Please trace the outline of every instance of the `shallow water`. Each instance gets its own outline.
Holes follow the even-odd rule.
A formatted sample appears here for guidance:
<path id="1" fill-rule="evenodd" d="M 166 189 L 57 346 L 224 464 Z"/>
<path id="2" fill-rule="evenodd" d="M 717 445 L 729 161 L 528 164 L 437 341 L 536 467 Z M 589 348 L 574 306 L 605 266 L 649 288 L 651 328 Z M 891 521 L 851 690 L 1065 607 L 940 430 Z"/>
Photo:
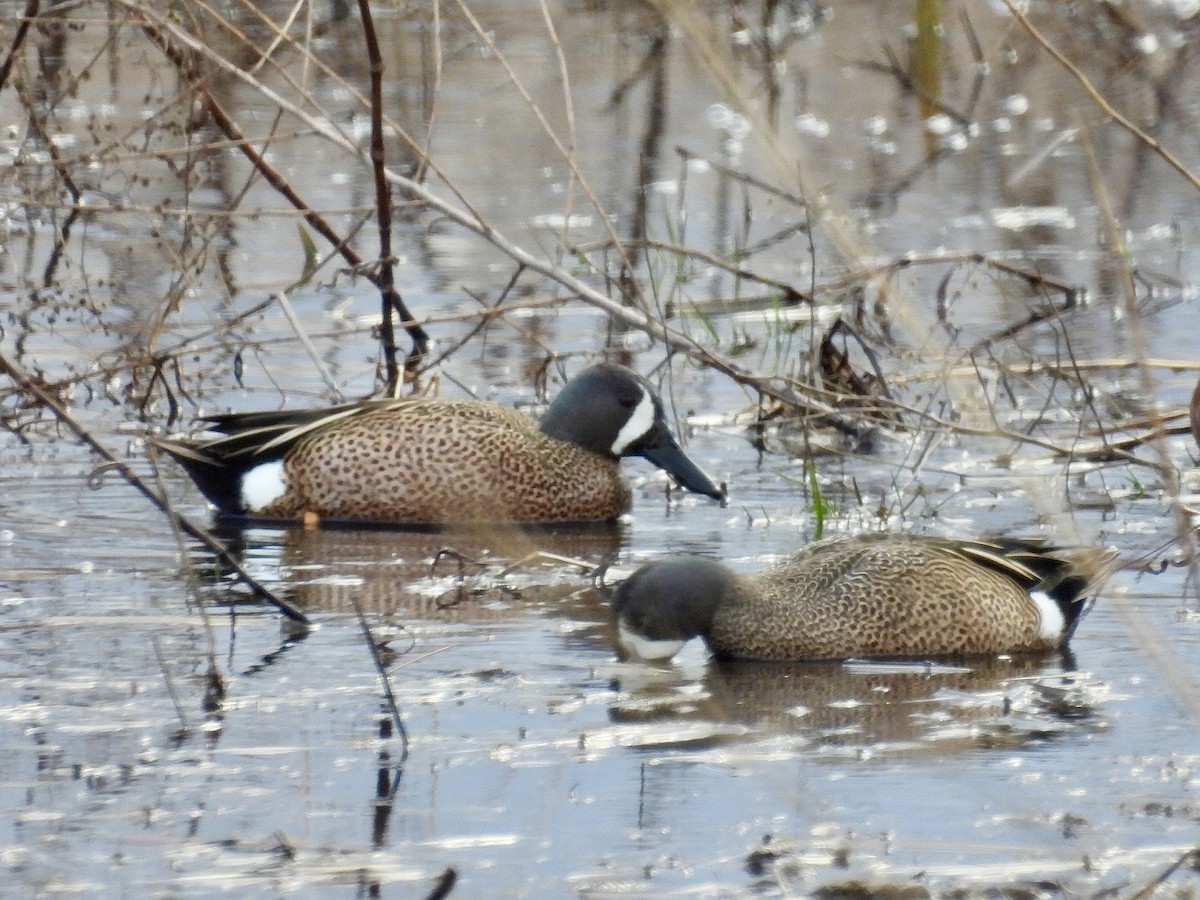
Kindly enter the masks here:
<path id="1" fill-rule="evenodd" d="M 1198 843 L 1200 620 L 1182 568 L 1141 575 L 1136 560 L 1172 556 L 1173 523 L 1163 481 L 1148 467 L 1063 463 L 1004 436 L 897 432 L 862 450 L 785 426 L 768 430 L 761 454 L 745 426 L 753 397 L 714 372 L 676 362 L 664 384 L 696 462 L 731 487 L 728 507 L 666 490 L 666 478 L 639 460 L 623 464 L 635 491 L 632 513 L 614 527 L 457 533 L 251 528 L 227 534 L 251 572 L 311 615 L 317 628 L 297 637 L 157 515 L 115 475 L 51 425 L 0 434 L 0 866 L 16 895 L 190 896 L 243 895 L 425 896 L 448 868 L 458 875 L 452 896 L 796 896 L 825 889 L 1135 893 Z M 1065 132 L 1087 122 L 1144 281 L 1141 299 L 1148 357 L 1194 365 L 1197 315 L 1194 195 L 1159 165 L 1133 153 L 1053 67 L 991 9 L 970 11 L 993 66 L 967 146 L 928 165 L 928 128 L 894 80 L 853 64 L 900 35 L 912 12 L 897 4 L 847 3 L 788 43 L 780 120 L 810 116 L 782 131 L 833 200 L 870 238 L 862 261 L 943 249 L 976 250 L 1087 288 L 1091 303 L 970 357 L 963 349 L 1027 316 L 1033 299 L 984 266 L 954 270 L 947 289 L 955 334 L 934 320 L 945 267 L 913 266 L 892 282 L 920 323 L 881 355 L 888 378 L 915 407 L 951 398 L 967 420 L 983 414 L 963 396 L 981 395 L 1021 426 L 1066 443 L 1090 425 L 1070 382 L 1035 372 L 981 385 L 973 365 L 1082 359 L 1106 403 L 1145 406 L 1128 319 L 1081 142 Z M 838 450 L 813 456 L 833 533 L 887 527 L 943 534 L 1041 533 L 1114 545 L 1130 560 L 1078 631 L 1069 659 L 976 661 L 963 666 L 713 664 L 695 642 L 666 668 L 618 662 L 603 597 L 580 567 L 528 556 L 544 550 L 596 565 L 616 555 L 609 581 L 664 553 L 697 552 L 752 571 L 811 538 L 819 527 L 801 463 L 819 437 Z M 112 214 L 81 231 L 63 296 L 90 296 L 95 312 L 30 299 L 52 225 L 14 215 L 4 277 L 2 351 L 53 379 L 134 353 L 178 263 L 145 218 Z M 480 211 L 531 247 L 552 247 L 544 218 L 563 213 L 569 174 L 512 90 L 497 89 L 494 61 L 462 21 L 450 21 L 436 140 L 438 162 Z M 647 86 L 610 106 L 615 89 L 636 71 L 658 27 L 638 14 L 596 4 L 553 9 L 577 104 L 581 168 L 626 225 L 636 191 Z M 686 206 L 687 241 L 713 250 L 738 238 L 739 211 L 711 166 L 680 166 L 673 145 L 782 181 L 762 144 L 729 145 L 740 126 L 675 29 L 663 52 L 670 65 L 650 222 Z M 276 308 L 180 356 L 179 419 L 204 411 L 321 403 L 333 394 Z M 597 353 L 610 336 L 648 373 L 664 358 L 644 337 L 610 335 L 603 314 L 578 303 L 506 316 L 444 363 L 441 391 L 534 406 L 532 374 L 547 351 Z M 290 283 L 303 265 L 292 218 L 236 220 L 220 261 L 201 266 L 157 346 L 196 336 Z M 796 312 L 698 263 L 672 299 L 704 309 L 683 322 L 752 369 L 790 368 L 808 344 L 807 328 L 787 330 Z M 465 287 L 496 299 L 513 265 L 443 223 L 404 220 L 402 292 L 420 316 L 475 312 Z M 372 390 L 374 290 L 329 271 L 290 300 L 342 395 Z M 124 371 L 80 386 L 67 398 L 79 419 L 147 476 L 143 425 L 175 427 L 161 392 L 141 411 L 133 401 L 147 387 Z M 1148 19 L 1177 70 L 1173 81 L 1131 65 L 1106 71 L 1111 95 L 1129 103 L 1158 87 L 1164 140 L 1195 147 L 1185 26 L 1160 7 Z M 281 142 L 275 161 L 318 202 L 337 209 L 370 202 L 366 173 L 313 139 Z M 547 106 L 558 111 L 553 44 L 528 9 L 475 7 Z M 753 257 L 753 266 L 808 289 L 806 240 L 792 239 Z M 408 744 L 395 734 L 355 607 L 362 609 L 389 673 Z M 795 205 L 755 198 L 746 244 L 798 220 Z M 1186 403 L 1196 371 L 1154 367 L 1154 400 L 1169 411 Z M 1194 444 L 1177 434 L 1163 444 L 1193 507 L 1200 489 Z M 164 487 L 183 513 L 205 522 L 208 511 L 177 468 L 163 466 Z M 1075 53 L 1112 36 L 1061 23 L 1055 33 Z M 92 59 L 104 30 L 87 25 L 71 37 L 70 60 Z M 820 230 L 817 268 L 823 280 L 849 268 Z M 969 54 L 955 24 L 952 92 L 966 93 Z M 382 16 L 386 39 L 409 51 L 417 26 Z M 470 331 L 471 320 L 429 325 L 443 350 Z M 247 172 L 228 158 L 212 191 L 225 197 Z M 262 99 L 237 86 L 227 96 L 251 120 Z M 396 82 L 397 103 L 417 116 L 415 78 Z M 349 75 L 361 67 L 335 40 L 321 48 Z M 1200 887 L 1194 866 L 1170 874 L 1181 896 Z M 6 422 L 29 419 L 12 392 L 0 396 Z M 333 106 L 349 103 L 330 81 L 314 88 Z M 827 287 L 820 328 L 844 296 Z M 115 94 L 120 123 L 142 101 Z M 477 565 L 431 560 L 449 547 Z M 143 189 L 182 204 L 168 181 Z M 595 215 L 574 240 L 603 235 Z M 210 670 L 224 681 L 224 699 L 212 696 Z M 0 109 L 16 117 L 10 89 Z"/>
<path id="2" fill-rule="evenodd" d="M 180 569 L 171 537 L 113 484 L 58 509 L 8 486 L 22 523 L 0 546 L 6 574 L 3 627 L 4 860 L 11 877 L 32 888 L 133 894 L 287 891 L 339 884 L 356 893 L 379 886 L 408 893 L 453 866 L 468 896 L 805 890 L 841 881 L 904 882 L 914 878 L 933 889 L 1049 878 L 1075 890 L 1139 882 L 1195 842 L 1195 725 L 1176 694 L 1198 678 L 1196 623 L 1175 570 L 1151 579 L 1122 574 L 1079 630 L 1070 677 L 1059 659 L 896 671 L 869 665 L 716 665 L 695 645 L 664 670 L 615 660 L 602 599 L 571 568 L 529 565 L 503 577 L 428 562 L 442 545 L 478 558 L 486 549 L 458 535 L 250 530 L 244 536 L 250 568 L 314 616 L 319 628 L 299 641 L 283 634 L 275 616 L 258 606 L 231 607 L 201 557 Z M 750 566 L 796 542 L 796 526 L 742 523 L 743 515 L 690 499 L 667 512 L 656 497 L 639 496 L 631 520 L 615 530 L 515 537 L 491 556 L 516 561 L 530 545 L 596 562 L 618 546 L 622 563 L 684 546 Z M 386 738 L 379 684 L 353 609 L 360 602 L 384 647 L 410 746 L 402 765 L 398 738 Z M 208 665 L 223 673 L 228 693 L 218 713 L 203 712 Z M 756 500 L 786 506 L 764 473 Z M 1177 686 L 1165 679 L 1150 649 L 1169 658 Z M 209 604 L 210 635 L 190 602 Z M 1156 646 L 1141 646 L 1134 619 Z"/>

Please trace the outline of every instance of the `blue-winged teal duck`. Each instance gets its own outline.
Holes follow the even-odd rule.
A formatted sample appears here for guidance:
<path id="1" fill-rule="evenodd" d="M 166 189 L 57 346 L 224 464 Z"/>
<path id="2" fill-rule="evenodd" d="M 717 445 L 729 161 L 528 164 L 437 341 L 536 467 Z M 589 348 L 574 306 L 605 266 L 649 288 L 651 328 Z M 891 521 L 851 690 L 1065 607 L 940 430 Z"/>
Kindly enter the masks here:
<path id="1" fill-rule="evenodd" d="M 668 659 L 691 637 L 702 636 L 714 654 L 724 658 L 805 660 L 886 657 L 946 657 L 1046 651 L 1065 647 L 1082 613 L 1116 566 L 1116 550 L 1054 548 L 1037 539 L 958 540 L 897 534 L 868 534 L 819 540 L 760 573 L 742 576 L 713 561 L 695 557 L 677 557 L 645 565 L 617 588 L 613 601 L 621 646 L 629 656 L 647 660 Z"/>
<path id="2" fill-rule="evenodd" d="M 661 401 L 647 380 L 623 367 L 604 363 L 587 369 L 564 386 L 539 423 L 513 409 L 490 402 L 432 399 L 373 400 L 318 410 L 239 413 L 207 417 L 211 429 L 226 436 L 206 441 L 156 440 L 156 445 L 178 460 L 222 515 L 268 519 L 317 518 L 326 521 L 421 525 L 472 522 L 546 523 L 613 520 L 628 508 L 632 496 L 618 474 L 618 458 L 639 455 L 670 473 L 684 488 L 721 500 L 724 492 L 684 454 L 666 424 Z"/>

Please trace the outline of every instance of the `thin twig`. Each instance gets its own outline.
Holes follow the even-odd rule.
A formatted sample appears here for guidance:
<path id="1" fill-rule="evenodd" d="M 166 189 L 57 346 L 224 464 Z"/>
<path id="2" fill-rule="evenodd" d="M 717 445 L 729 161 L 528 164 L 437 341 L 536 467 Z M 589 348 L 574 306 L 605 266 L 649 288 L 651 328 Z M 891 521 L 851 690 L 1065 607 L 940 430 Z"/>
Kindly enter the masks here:
<path id="1" fill-rule="evenodd" d="M 587 274 L 576 274 L 526 250 L 500 232 L 464 202 L 461 207 L 423 184 L 398 173 L 384 169 L 384 175 L 391 184 L 463 228 L 483 238 L 515 262 L 554 281 L 585 302 L 603 312 L 616 326 L 639 330 L 662 342 L 669 352 L 682 352 L 700 365 L 723 374 L 735 382 L 789 406 L 826 418 L 847 434 L 860 434 L 866 426 L 854 416 L 846 414 L 835 405 L 821 400 L 811 387 L 779 374 L 762 375 L 743 368 L 729 355 L 723 354 L 642 309 L 632 307 L 610 297 L 587 280 Z M 139 6 L 136 11 L 181 45 L 205 57 L 231 77 L 251 87 L 272 104 L 306 122 L 316 135 L 362 158 L 364 150 L 327 120 L 311 114 L 308 110 L 242 70 L 154 9 Z M 884 272 L 934 258 L 930 255 L 897 261 L 879 270 Z M 995 264 L 981 254 L 963 254 L 958 259 L 977 259 L 990 265 Z M 1064 284 L 1064 290 L 1076 290 Z"/>
<path id="2" fill-rule="evenodd" d="M 780 292 L 784 303 L 812 303 L 811 296 L 785 281 L 743 267 L 734 262 L 707 251 L 657 239 L 643 239 L 636 241 L 625 241 L 623 245 L 630 250 L 644 251 L 655 250 L 676 255 L 682 258 L 692 259 L 728 273 L 738 280 L 771 288 Z M 615 246 L 609 241 L 574 246 L 573 251 L 578 254 L 589 254 Z"/>
<path id="3" fill-rule="evenodd" d="M 353 600 L 355 610 L 365 641 L 382 684 L 386 703 L 396 730 L 401 739 L 401 762 L 406 761 L 409 751 L 409 737 L 401 716 L 386 667 L 383 662 L 369 625 L 365 617 L 359 598 L 355 596 Z"/>
<path id="4" fill-rule="evenodd" d="M 69 211 L 61 224 L 55 231 L 55 242 L 43 269 L 42 286 L 47 289 L 51 287 L 69 241 L 72 227 L 80 214 L 82 193 L 54 140 L 46 130 L 46 122 L 43 114 L 36 109 L 38 105 L 27 93 L 22 80 L 17 80 L 17 94 L 27 113 L 27 120 L 30 127 L 38 137 L 38 141 L 48 155 L 57 174 L 71 199 L 71 203 L 66 205 Z"/>
<path id="5" fill-rule="evenodd" d="M 387 396 L 398 396 L 402 386 L 402 380 L 397 361 L 393 315 L 397 313 L 414 344 L 406 362 L 406 369 L 412 369 L 428 352 L 429 338 L 424 329 L 415 322 L 395 286 L 391 233 L 392 210 L 390 189 L 386 177 L 382 114 L 382 79 L 384 67 L 370 8 L 370 0 L 358 0 L 369 62 L 371 131 L 370 158 L 374 178 L 380 247 L 377 277 L 381 296 L 382 319 L 380 335 L 385 365 Z"/>
<path id="6" fill-rule="evenodd" d="M 0 91 L 4 87 L 16 58 L 25 40 L 31 26 L 38 15 L 39 5 L 39 0 L 27 0 L 26 7 L 11 43 L 9 50 L 0 66 Z"/>
<path id="7" fill-rule="evenodd" d="M 568 179 L 563 194 L 563 227 L 558 246 L 557 260 L 561 265 L 564 254 L 568 252 L 566 238 L 570 228 L 571 216 L 573 210 L 578 169 L 576 153 L 578 144 L 574 104 L 566 58 L 546 0 L 539 0 L 539 8 L 557 61 L 559 81 L 562 93 L 563 109 L 566 127 L 569 137 Z"/>
<path id="8" fill-rule="evenodd" d="M 383 308 L 381 332 L 390 395 L 398 379 L 398 374 L 392 317 L 394 311 L 399 313 L 414 341 L 413 358 L 425 355 L 429 336 L 414 320 L 395 288 L 391 244 L 391 197 L 379 171 L 383 165 L 381 106 L 382 63 L 367 0 L 360 0 L 372 63 L 371 75 L 372 143 L 370 156 L 376 180 L 376 212 L 380 230 L 381 254 L 378 271 L 367 271 L 364 261 L 318 212 L 314 210 L 248 140 L 214 95 L 202 82 L 177 42 L 171 40 L 166 31 L 149 21 L 143 21 L 143 30 L 200 95 L 206 110 L 216 124 L 275 190 L 304 215 L 308 224 L 330 243 L 355 270 L 369 279 L 380 289 Z"/>
<path id="9" fill-rule="evenodd" d="M 116 456 L 82 425 L 52 396 L 27 373 L 0 352 L 0 370 L 6 373 L 24 390 L 52 412 L 57 419 L 101 457 L 133 487 L 169 518 L 176 526 L 201 543 L 235 573 L 239 580 L 258 596 L 274 606 L 289 619 L 298 624 L 307 626 L 311 622 L 301 610 L 278 596 L 252 576 L 224 545 L 206 530 L 196 525 L 176 511 L 145 482 L 127 463 Z"/>
<path id="10" fill-rule="evenodd" d="M 1169 151 L 1157 140 L 1115 109 L 1091 83 L 1087 76 L 1040 32 L 1012 0 L 1004 0 L 1005 6 L 1030 35 L 1039 44 L 1072 75 L 1092 100 L 1106 115 L 1128 131 L 1154 152 L 1189 182 L 1193 188 L 1200 190 L 1200 179 L 1186 168 L 1181 161 Z"/>
<path id="11" fill-rule="evenodd" d="M 142 30 L 176 68 L 177 72 L 187 80 L 190 87 L 198 93 L 206 112 L 228 140 L 227 144 L 239 150 L 257 172 L 263 176 L 273 189 L 303 215 L 307 223 L 331 244 L 354 269 L 362 270 L 366 261 L 355 252 L 345 239 L 338 235 L 331 225 L 304 200 L 254 146 L 195 71 L 183 50 L 165 31 L 149 21 L 142 21 Z M 221 150 L 225 142 L 208 146 L 211 151 Z"/>
<path id="12" fill-rule="evenodd" d="M 464 1 L 457 0 L 458 7 L 489 51 L 503 68 L 510 82 L 516 89 L 537 120 L 543 132 L 550 140 L 570 170 L 572 179 L 579 185 L 598 214 L 601 224 L 607 231 L 620 261 L 623 270 L 632 271 L 633 267 L 630 257 L 616 232 L 612 219 L 578 167 L 577 158 L 562 142 L 537 103 L 496 43 L 493 32 L 484 28 Z M 636 283 L 631 281 L 629 287 L 638 292 L 626 299 L 644 308 L 645 302 Z"/>
<path id="13" fill-rule="evenodd" d="M 322 359 L 317 349 L 305 331 L 302 325 L 285 293 L 281 291 L 273 295 L 308 355 L 322 378 L 338 400 L 342 400 L 342 394 L 335 380 Z"/>

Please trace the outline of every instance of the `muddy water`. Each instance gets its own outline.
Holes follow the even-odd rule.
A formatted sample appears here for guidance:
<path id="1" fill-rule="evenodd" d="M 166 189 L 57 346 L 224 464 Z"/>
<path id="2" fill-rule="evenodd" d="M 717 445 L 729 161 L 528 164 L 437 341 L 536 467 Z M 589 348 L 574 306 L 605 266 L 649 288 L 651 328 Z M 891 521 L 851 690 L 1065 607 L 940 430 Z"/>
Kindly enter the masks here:
<path id="1" fill-rule="evenodd" d="M 950 891 L 1033 885 L 1044 892 L 1136 891 L 1200 842 L 1200 748 L 1193 696 L 1200 681 L 1200 622 L 1182 570 L 1121 572 L 1076 635 L 1071 658 L 984 661 L 964 666 L 716 665 L 694 644 L 664 669 L 617 662 L 602 594 L 574 567 L 528 556 L 538 550 L 615 565 L 611 578 L 665 552 L 698 552 L 750 571 L 811 538 L 818 526 L 799 460 L 810 448 L 796 430 L 772 429 L 760 454 L 738 417 L 753 401 L 721 377 L 677 362 L 665 384 L 695 460 L 730 487 L 730 505 L 665 492 L 665 479 L 639 460 L 624 464 L 636 494 L 632 514 L 612 528 L 441 534 L 255 528 L 227 535 L 255 575 L 305 609 L 319 627 L 299 638 L 228 582 L 197 547 L 181 544 L 140 498 L 52 427 L 0 436 L 0 852 L 5 892 L 164 896 L 248 895 L 423 896 L 452 868 L 458 896 L 793 896 L 835 886 Z M 995 11 L 971 9 L 991 69 L 964 145 L 936 131 L 892 78 L 856 65 L 902 35 L 912 12 L 902 4 L 848 3 L 808 28 L 801 3 L 777 52 L 788 67 L 759 68 L 739 36 L 747 83 L 779 71 L 781 133 L 832 206 L 859 224 L 867 262 L 912 252 L 973 249 L 1088 289 L 1090 304 L 993 348 L 992 358 L 1090 361 L 1106 401 L 1147 404 L 1137 373 L 1098 364 L 1128 358 L 1134 345 L 1082 139 L 1085 125 L 1139 268 L 1149 357 L 1196 362 L 1195 193 L 1107 126 L 1062 75 Z M 1172 555 L 1170 501 L 1153 469 L 1060 462 L 999 437 L 904 435 L 870 450 L 814 456 L 833 532 L 888 527 L 943 534 L 1066 533 L 1119 547 L 1129 560 Z M 5 277 L 3 351 L 56 378 L 139 347 L 176 259 L 136 215 L 93 222 L 76 257 L 120 286 L 91 285 L 96 311 L 32 305 L 29 292 L 53 228 L 16 217 Z M 496 88 L 496 62 L 461 21 L 449 26 L 434 146 L 440 165 L 481 213 L 530 247 L 553 246 L 544 224 L 564 212 L 569 175 L 514 92 Z M 756 196 L 751 230 L 712 165 L 682 165 L 673 146 L 777 180 L 778 157 L 756 142 L 683 41 L 677 23 L 657 52 L 668 61 L 649 222 L 686 209 L 686 233 L 659 234 L 716 252 L 796 224 L 796 207 Z M 663 30 L 648 14 L 571 6 L 553 11 L 571 76 L 583 170 L 626 227 L 651 120 L 646 83 L 611 103 Z M 948 373 L 929 388 L 929 344 L 960 350 L 1028 315 L 1031 297 L 991 271 L 917 266 L 892 284 L 932 320 L 943 283 L 954 327 L 906 334 L 881 365 L 913 404 L 974 391 L 975 376 Z M 332 394 L 276 309 L 184 359 L 183 418 L 200 410 L 322 403 Z M 508 317 L 448 360 L 440 389 L 529 406 L 538 400 L 527 372 L 546 352 L 600 352 L 607 324 L 597 311 L 576 304 Z M 158 341 L 169 347 L 290 283 L 303 265 L 291 217 L 236 223 Z M 755 290 L 699 265 L 677 295 L 704 311 L 685 322 L 754 369 L 789 368 L 809 340 Z M 496 299 L 512 264 L 442 223 L 415 222 L 403 230 L 402 292 L 422 316 L 472 312 L 464 287 Z M 1146 21 L 1160 45 L 1113 71 L 1093 63 L 1111 94 L 1186 148 L 1195 131 L 1186 33 L 1165 8 Z M 291 301 L 342 395 L 372 389 L 374 291 L 330 272 Z M 560 111 L 554 46 L 529 10 L 476 7 L 541 104 Z M 319 203 L 340 209 L 369 201 L 369 178 L 316 141 L 283 141 L 274 160 Z M 99 437 L 149 475 L 127 374 L 75 389 L 71 408 Z M 1008 381 L 1012 405 L 1075 435 L 1081 405 L 1038 375 Z M 793 239 L 764 248 L 753 266 L 807 289 L 808 241 Z M 361 606 L 389 671 L 408 742 L 394 734 L 354 606 Z M 958 24 L 947 52 L 947 102 L 966 103 L 974 71 Z M 1103 25 L 1046 19 L 1071 53 L 1122 41 Z M 1175 435 L 1163 444 L 1193 506 L 1200 491 L 1195 446 Z M 1153 369 L 1155 400 L 1166 410 L 1185 402 L 1196 372 Z M 165 488 L 183 512 L 203 521 L 208 513 L 179 471 L 164 467 Z M 849 268 L 825 227 L 815 236 L 819 278 Z M 247 173 L 225 157 L 204 199 L 218 206 Z M 384 17 L 394 59 L 413 60 L 414 25 Z M 400 62 L 395 103 L 419 120 L 418 78 Z M 637 336 L 625 342 L 633 365 L 649 373 L 664 355 Z M 84 26 L 68 51 L 90 61 L 106 32 Z M 253 121 L 262 98 L 227 84 L 229 102 Z M 468 333 L 470 321 L 430 325 L 442 349 Z M 332 40 L 320 48 L 347 75 L 362 64 Z M 581 207 L 576 242 L 603 236 L 593 210 Z M 481 565 L 430 564 L 444 546 Z M 165 426 L 170 407 L 156 395 L 146 418 Z M 142 100 L 114 91 L 119 122 Z M 209 670 L 223 676 L 225 699 L 210 703 Z M 1169 880 L 1195 891 L 1197 874 L 1184 865 Z M 147 50 L 122 31 L 127 62 Z M 168 182 L 147 189 L 180 204 Z M 642 273 L 669 286 L 667 266 Z M 335 84 L 313 88 L 336 106 Z M 16 117 L 10 89 L 0 107 Z"/>

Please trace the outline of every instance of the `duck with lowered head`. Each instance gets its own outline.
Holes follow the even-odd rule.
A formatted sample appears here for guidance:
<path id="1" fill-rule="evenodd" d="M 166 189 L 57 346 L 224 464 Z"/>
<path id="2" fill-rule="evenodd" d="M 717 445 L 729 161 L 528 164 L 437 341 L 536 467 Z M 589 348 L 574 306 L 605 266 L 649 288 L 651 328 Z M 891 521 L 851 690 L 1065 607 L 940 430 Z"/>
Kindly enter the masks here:
<path id="1" fill-rule="evenodd" d="M 714 561 L 697 557 L 676 557 L 644 565 L 616 589 L 612 602 L 620 645 L 627 656 L 644 660 L 668 660 L 688 639 L 701 636 L 716 657 L 767 660 L 813 660 L 855 658 L 957 657 L 1064 650 L 1085 610 L 1117 565 L 1115 549 L 1056 548 L 1039 539 L 962 540 L 920 535 L 875 533 L 813 542 L 772 567 L 754 574 L 739 574 Z"/>

